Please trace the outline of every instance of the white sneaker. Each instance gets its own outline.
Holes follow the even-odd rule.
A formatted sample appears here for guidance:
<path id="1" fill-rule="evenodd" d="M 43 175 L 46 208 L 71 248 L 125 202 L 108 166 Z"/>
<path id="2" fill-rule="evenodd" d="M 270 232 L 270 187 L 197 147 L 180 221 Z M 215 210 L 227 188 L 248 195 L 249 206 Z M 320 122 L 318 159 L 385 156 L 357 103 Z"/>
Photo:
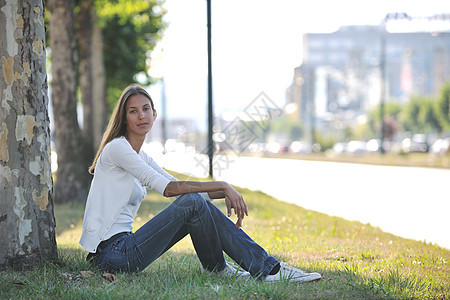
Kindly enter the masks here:
<path id="1" fill-rule="evenodd" d="M 244 278 L 251 277 L 250 273 L 228 262 L 226 262 L 225 268 L 222 270 L 218 272 L 211 272 L 202 267 L 201 268 L 201 272 L 202 274 L 206 272 L 211 273 L 218 274 L 218 275 L 230 278 Z"/>
<path id="2" fill-rule="evenodd" d="M 287 280 L 290 282 L 306 282 L 310 281 L 319 280 L 322 276 L 318 273 L 307 273 L 299 269 L 290 266 L 283 262 L 280 262 L 280 270 L 274 275 L 269 275 L 265 277 L 264 281 L 269 282 L 274 282 L 283 280 Z"/>

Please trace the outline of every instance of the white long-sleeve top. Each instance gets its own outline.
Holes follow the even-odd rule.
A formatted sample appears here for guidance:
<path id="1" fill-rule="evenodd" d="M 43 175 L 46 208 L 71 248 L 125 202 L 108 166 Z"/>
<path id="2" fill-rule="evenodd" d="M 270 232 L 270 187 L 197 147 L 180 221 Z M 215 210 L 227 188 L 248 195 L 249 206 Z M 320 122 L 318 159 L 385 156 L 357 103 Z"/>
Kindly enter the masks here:
<path id="1" fill-rule="evenodd" d="M 120 213 L 118 217 L 107 232 L 103 239 L 106 240 L 118 233 L 125 232 L 131 232 L 133 228 L 133 223 L 137 212 L 140 206 L 146 195 L 146 188 L 141 184 L 139 180 L 135 178 L 134 181 L 131 195 L 129 200 L 127 204 L 123 208 Z"/>
<path id="2" fill-rule="evenodd" d="M 97 161 L 93 178 L 87 200 L 83 222 L 82 233 L 80 240 L 81 247 L 90 252 L 96 252 L 99 243 L 103 240 L 107 239 L 106 235 L 121 213 L 130 200 L 135 178 L 139 180 L 143 185 L 148 187 L 162 195 L 167 185 L 172 181 L 176 181 L 177 179 L 165 171 L 149 156 L 142 149 L 138 154 L 132 147 L 125 137 L 120 137 L 113 140 L 105 146 Z M 205 192 L 201 194 L 207 200 L 211 200 Z"/>

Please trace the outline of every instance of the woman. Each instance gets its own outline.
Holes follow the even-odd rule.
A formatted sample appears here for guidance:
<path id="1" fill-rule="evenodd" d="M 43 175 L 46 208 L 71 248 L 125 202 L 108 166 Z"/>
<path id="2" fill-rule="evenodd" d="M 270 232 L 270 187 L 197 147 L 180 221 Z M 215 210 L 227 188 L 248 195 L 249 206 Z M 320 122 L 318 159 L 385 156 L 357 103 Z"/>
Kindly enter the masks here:
<path id="1" fill-rule="evenodd" d="M 86 205 L 80 244 L 89 252 L 88 259 L 103 269 L 110 272 L 121 271 L 132 272 L 144 269 L 186 235 L 190 234 L 196 253 L 202 265 L 201 271 L 214 272 L 224 276 L 257 277 L 267 281 L 278 281 L 283 278 L 287 278 L 291 281 L 308 281 L 320 279 L 320 273 L 306 273 L 298 269 L 293 268 L 271 256 L 240 229 L 242 221 L 248 212 L 244 199 L 235 189 L 225 182 L 215 181 L 207 182 L 179 181 L 166 172 L 141 149 L 147 133 L 150 131 L 156 118 L 156 112 L 150 95 L 140 86 L 131 85 L 124 90 L 112 115 L 95 158 L 89 172 L 94 175 Z M 147 193 L 144 185 L 167 197 L 176 196 L 175 201 L 132 234 L 132 224 L 139 206 Z M 228 213 L 228 218 L 209 200 L 224 197 Z M 223 255 L 224 250 L 241 268 L 226 262 Z M 229 219 L 232 208 L 237 216 L 236 225 Z"/>

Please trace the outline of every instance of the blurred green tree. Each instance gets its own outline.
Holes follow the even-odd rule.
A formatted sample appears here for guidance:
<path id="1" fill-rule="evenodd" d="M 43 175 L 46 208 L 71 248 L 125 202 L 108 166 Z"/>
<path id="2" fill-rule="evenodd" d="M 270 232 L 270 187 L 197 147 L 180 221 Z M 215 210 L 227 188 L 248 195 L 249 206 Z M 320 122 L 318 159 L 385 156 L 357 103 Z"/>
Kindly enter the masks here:
<path id="1" fill-rule="evenodd" d="M 88 163 L 85 161 L 82 136 L 77 118 L 77 107 L 76 90 L 77 86 L 75 56 L 75 34 L 74 30 L 75 18 L 74 10 L 75 4 L 73 0 L 48 0 L 48 4 L 50 32 L 51 63 L 52 79 L 51 83 L 52 91 L 52 100 L 54 119 L 54 136 L 57 153 L 57 162 L 58 166 L 54 188 L 55 203 L 70 202 L 84 202 L 87 196 L 89 180 L 87 169 Z"/>
<path id="2" fill-rule="evenodd" d="M 421 103 L 424 98 L 415 96 L 410 99 L 410 100 L 406 105 L 402 111 L 401 116 L 401 120 L 405 130 L 412 132 L 422 132 L 423 128 L 422 123 L 419 118 L 420 112 L 422 106 Z"/>
<path id="3" fill-rule="evenodd" d="M 317 149 L 323 152 L 325 152 L 327 150 L 332 148 L 334 144 L 335 144 L 340 140 L 331 134 L 325 134 L 319 131 L 316 131 L 315 134 L 314 139 L 316 144 L 320 145 L 320 148 Z"/>
<path id="4" fill-rule="evenodd" d="M 419 117 L 419 122 L 421 125 L 423 132 L 435 131 L 439 133 L 443 131 L 443 127 L 439 121 L 435 104 L 436 100 L 428 98 L 424 98 L 420 104 L 420 109 L 418 117 Z"/>
<path id="5" fill-rule="evenodd" d="M 412 97 L 409 103 L 407 103 L 402 111 L 402 120 L 405 130 L 415 133 L 424 133 L 434 131 L 440 133 L 446 128 L 445 111 L 445 104 L 448 108 L 448 100 L 445 99 L 445 93 L 443 92 L 440 97 L 442 98 L 434 99 L 422 96 L 418 96 Z"/>
<path id="6" fill-rule="evenodd" d="M 83 125 L 82 129 L 83 149 L 83 159 L 88 165 L 94 156 L 94 148 L 95 140 L 99 140 L 99 136 L 96 132 L 103 129 L 98 128 L 94 128 L 94 119 L 99 120 L 99 112 L 94 111 L 94 90 L 102 79 L 97 77 L 95 81 L 93 71 L 95 66 L 104 63 L 100 62 L 95 62 L 92 58 L 95 51 L 103 51 L 93 47 L 93 32 L 95 15 L 95 11 L 93 7 L 93 0 L 78 0 L 76 10 L 75 8 L 76 15 L 75 19 L 76 27 L 78 49 L 78 70 L 80 98 L 83 105 Z M 104 94 L 103 97 L 97 98 L 95 102 L 103 102 Z M 101 113 L 101 118 L 105 118 Z M 103 85 L 101 90 L 104 90 Z"/>
<path id="7" fill-rule="evenodd" d="M 55 135 L 58 155 L 58 164 L 62 166 L 67 174 L 79 174 L 74 168 L 85 170 L 91 162 L 113 104 L 117 101 L 123 88 L 133 82 L 137 82 L 136 74 L 141 74 L 143 79 L 138 82 L 146 86 L 152 80 L 148 75 L 150 53 L 162 35 L 162 31 L 165 26 L 162 20 L 165 11 L 162 7 L 163 1 L 157 0 L 72 0 L 67 3 L 76 3 L 69 9 L 76 14 L 76 24 L 72 23 L 67 31 L 76 30 L 77 35 L 71 38 L 71 43 L 56 47 L 52 53 L 52 59 L 55 53 L 71 53 L 66 62 L 76 59 L 74 63 L 70 68 L 66 68 L 66 73 L 75 74 L 71 84 L 63 83 L 53 75 L 52 87 L 54 91 L 62 90 L 65 86 L 74 84 L 75 89 L 67 89 L 67 99 L 71 99 L 64 107 L 58 106 L 54 107 L 55 116 L 69 115 L 72 117 L 63 119 L 57 127 L 60 132 L 62 127 L 66 129 L 65 137 L 78 137 L 80 130 L 77 122 L 69 124 L 67 120 L 76 119 L 77 114 L 76 110 L 77 94 L 83 105 L 83 129 L 81 139 L 71 151 L 65 145 L 70 145 L 61 141 L 61 135 Z M 77 153 L 82 162 L 74 164 L 66 152 Z M 61 29 L 49 22 L 50 42 L 56 34 L 52 36 L 52 32 L 57 32 Z M 59 192 L 56 202 L 62 199 L 72 202 L 74 198 Z M 58 176 L 60 182 L 67 182 L 65 176 Z M 86 191 L 88 181 L 79 190 Z M 72 51 L 73 44 L 77 44 L 76 52 Z M 111 105 L 106 105 L 106 97 Z M 56 65 L 52 62 L 54 68 L 61 64 Z M 67 186 L 63 183 L 58 186 Z M 51 3 L 55 0 L 47 0 Z"/>
<path id="8" fill-rule="evenodd" d="M 299 140 L 303 137 L 304 131 L 303 125 L 299 120 L 286 116 L 275 120 L 271 123 L 270 128 L 271 132 L 276 133 L 282 133 L 286 135 L 288 139 L 292 141 L 297 140 Z"/>
<path id="9" fill-rule="evenodd" d="M 143 85 L 151 84 L 152 80 L 148 74 L 150 54 L 157 42 L 161 39 L 163 30 L 166 26 L 162 19 L 166 11 L 162 6 L 163 1 L 151 0 L 95 0 L 95 6 L 97 11 L 98 19 L 97 25 L 101 27 L 103 31 L 103 42 L 106 82 L 107 99 L 111 109 L 114 105 L 119 97 L 124 87 L 133 82 L 138 82 Z"/>
<path id="10" fill-rule="evenodd" d="M 444 130 L 450 130 L 450 82 L 445 84 L 444 85 L 439 96 L 435 102 L 434 110 L 440 125 Z"/>
<path id="11" fill-rule="evenodd" d="M 385 138 L 391 140 L 398 131 L 402 129 L 401 122 L 401 113 L 405 107 L 396 101 L 390 101 L 385 104 L 385 108 L 384 119 L 383 121 L 385 125 Z M 380 114 L 380 110 L 379 106 L 377 106 L 372 108 L 369 112 L 369 119 L 368 121 L 370 129 L 369 133 L 371 132 L 376 133 L 380 132 L 381 128 Z"/>
<path id="12" fill-rule="evenodd" d="M 148 75 L 150 53 L 161 37 L 164 26 L 162 19 L 165 11 L 161 8 L 162 2 L 154 0 L 76 0 L 76 14 L 77 40 L 78 44 L 79 98 L 83 104 L 83 135 L 85 160 L 89 163 L 92 159 L 107 122 L 107 118 L 125 86 L 136 81 L 135 75 L 139 73 L 142 75 L 139 83 L 146 85 L 150 84 L 151 79 Z"/>

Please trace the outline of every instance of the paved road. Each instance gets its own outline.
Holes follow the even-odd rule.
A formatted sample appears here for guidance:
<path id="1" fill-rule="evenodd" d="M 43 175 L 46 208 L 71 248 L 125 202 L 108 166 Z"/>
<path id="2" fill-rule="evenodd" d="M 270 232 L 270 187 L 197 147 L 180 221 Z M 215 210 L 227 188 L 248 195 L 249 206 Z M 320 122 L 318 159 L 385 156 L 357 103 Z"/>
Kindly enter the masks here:
<path id="1" fill-rule="evenodd" d="M 378 226 L 383 230 L 403 237 L 435 243 L 450 250 L 450 170 L 446 170 L 426 168 L 394 167 L 324 162 L 246 157 L 231 157 L 219 157 L 215 164 L 215 177 L 219 180 L 225 180 L 236 185 L 262 191 L 284 201 L 297 204 L 305 208 L 344 218 L 350 220 L 356 220 Z M 207 176 L 207 157 L 196 154 L 176 154 L 172 153 L 158 159 L 166 168 L 195 176 Z"/>

